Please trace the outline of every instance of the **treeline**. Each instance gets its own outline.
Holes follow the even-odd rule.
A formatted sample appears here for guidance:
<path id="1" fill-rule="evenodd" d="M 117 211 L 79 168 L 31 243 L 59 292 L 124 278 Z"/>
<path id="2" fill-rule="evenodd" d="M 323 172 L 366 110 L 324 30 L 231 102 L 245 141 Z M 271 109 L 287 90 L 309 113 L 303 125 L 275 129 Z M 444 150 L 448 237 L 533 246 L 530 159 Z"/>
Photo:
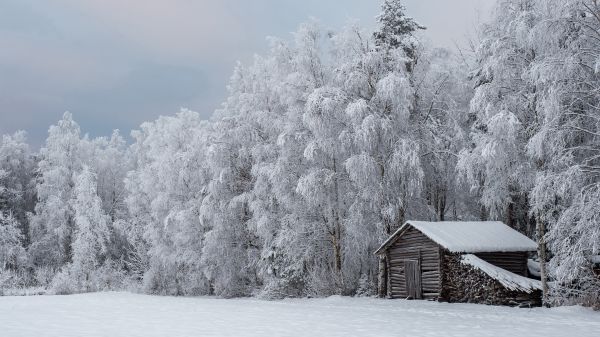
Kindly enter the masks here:
<path id="1" fill-rule="evenodd" d="M 405 14 L 399 0 L 385 0 L 375 33 L 352 24 L 337 32 L 324 32 L 315 21 L 301 25 L 290 40 L 270 39 L 270 51 L 247 65 L 237 65 L 228 87 L 230 96 L 210 121 L 202 120 L 197 113 L 187 110 L 140 125 L 130 146 L 117 131 L 109 138 L 88 139 L 68 112 L 51 129 L 40 153 L 31 152 L 22 132 L 2 137 L 0 151 L 0 289 L 41 286 L 59 294 L 136 286 L 148 293 L 175 295 L 214 294 L 227 297 L 257 295 L 272 298 L 292 296 L 371 295 L 377 290 L 377 261 L 372 251 L 407 219 L 442 220 L 499 219 L 538 241 L 549 281 L 548 303 L 600 303 L 600 280 L 596 263 L 600 263 L 600 78 L 600 7 L 593 1 L 535 0 L 500 0 L 490 23 L 483 26 L 475 50 L 456 53 L 422 43 L 418 32 L 424 28 Z"/>

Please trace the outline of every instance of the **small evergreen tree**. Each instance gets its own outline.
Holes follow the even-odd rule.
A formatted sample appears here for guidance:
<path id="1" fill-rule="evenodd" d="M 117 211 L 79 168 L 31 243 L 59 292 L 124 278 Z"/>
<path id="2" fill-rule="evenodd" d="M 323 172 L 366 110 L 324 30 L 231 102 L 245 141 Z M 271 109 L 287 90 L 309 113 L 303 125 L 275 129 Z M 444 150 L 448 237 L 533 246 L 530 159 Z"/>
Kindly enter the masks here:
<path id="1" fill-rule="evenodd" d="M 411 71 L 412 64 L 416 62 L 416 50 L 417 46 L 414 37 L 416 31 L 425 29 L 425 27 L 416 22 L 413 18 L 406 16 L 405 9 L 400 0 L 385 0 L 382 6 L 382 11 L 376 18 L 380 25 L 379 29 L 374 33 L 375 43 L 379 48 L 394 49 L 401 48 L 410 60 L 407 64 L 408 70 Z"/>

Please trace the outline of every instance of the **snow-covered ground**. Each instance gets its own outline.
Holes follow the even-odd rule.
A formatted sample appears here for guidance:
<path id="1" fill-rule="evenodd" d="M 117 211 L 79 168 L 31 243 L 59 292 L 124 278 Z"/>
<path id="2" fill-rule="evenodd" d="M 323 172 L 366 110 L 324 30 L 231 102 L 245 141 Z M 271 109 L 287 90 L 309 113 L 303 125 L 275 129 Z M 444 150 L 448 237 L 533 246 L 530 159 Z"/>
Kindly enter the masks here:
<path id="1" fill-rule="evenodd" d="M 64 337 L 72 336 L 143 337 L 160 336 L 170 337 L 183 336 L 327 336 L 378 336 L 445 336 L 517 336 L 572 337 L 600 336 L 600 313 L 579 307 L 521 309 L 467 304 L 452 304 L 422 301 L 388 300 L 334 297 L 323 299 L 301 299 L 278 301 L 267 301 L 252 299 L 234 299 L 163 297 L 123 293 L 95 293 L 90 294 L 63 296 L 0 297 L 0 336 L 5 337 L 27 336 Z"/>

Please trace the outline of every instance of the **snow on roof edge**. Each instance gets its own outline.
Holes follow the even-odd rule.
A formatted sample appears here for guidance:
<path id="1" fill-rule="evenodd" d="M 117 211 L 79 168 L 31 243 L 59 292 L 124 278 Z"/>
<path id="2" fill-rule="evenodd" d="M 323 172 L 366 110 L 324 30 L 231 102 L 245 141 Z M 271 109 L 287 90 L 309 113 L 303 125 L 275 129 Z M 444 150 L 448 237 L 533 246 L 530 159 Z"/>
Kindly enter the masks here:
<path id="1" fill-rule="evenodd" d="M 533 241 L 524 235 L 500 221 L 463 221 L 459 222 L 453 221 L 436 222 L 414 221 L 408 221 L 412 226 L 443 247 L 454 253 L 502 252 L 529 251 L 533 251 L 537 250 L 537 244 Z"/>
<path id="2" fill-rule="evenodd" d="M 527 293 L 530 293 L 536 290 L 542 290 L 541 281 L 521 276 L 499 267 L 491 264 L 472 254 L 464 254 L 461 259 L 461 263 L 472 266 L 498 281 L 505 287 L 510 290 L 517 291 L 523 291 Z"/>

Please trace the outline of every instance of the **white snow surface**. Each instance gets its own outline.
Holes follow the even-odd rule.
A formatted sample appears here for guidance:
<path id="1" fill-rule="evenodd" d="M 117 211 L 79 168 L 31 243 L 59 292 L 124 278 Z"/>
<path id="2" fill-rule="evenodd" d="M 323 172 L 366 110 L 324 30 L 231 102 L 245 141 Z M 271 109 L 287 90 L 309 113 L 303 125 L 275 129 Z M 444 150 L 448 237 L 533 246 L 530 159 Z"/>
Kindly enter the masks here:
<path id="1" fill-rule="evenodd" d="M 537 244 L 532 240 L 501 222 L 497 221 L 467 221 L 463 222 L 455 221 L 429 222 L 421 221 L 407 221 L 404 225 L 397 230 L 378 250 L 379 251 L 391 241 L 408 226 L 412 226 L 437 243 L 451 252 L 460 253 L 495 252 L 534 251 L 537 249 Z"/>
<path id="2" fill-rule="evenodd" d="M 528 259 L 527 262 L 528 270 L 530 274 L 539 277 L 541 277 L 541 270 L 540 263 L 532 259 Z"/>
<path id="3" fill-rule="evenodd" d="M 390 300 L 370 298 L 333 297 L 321 299 L 300 299 L 277 301 L 266 301 L 255 299 L 221 299 L 206 297 L 164 297 L 124 293 L 92 293 L 87 294 L 63 296 L 0 297 L 0 337 L 28 337 L 32 336 L 57 337 L 83 336 L 134 337 L 233 336 L 237 337 L 272 336 L 296 337 L 301 336 L 347 337 L 358 336 L 366 337 L 409 336 L 474 336 L 478 337 L 495 336 L 561 337 L 568 336 L 588 337 L 597 336 L 600 329 L 600 313 L 581 307 L 543 308 L 524 309 L 470 304 L 454 304 L 425 301 Z"/>
<path id="4" fill-rule="evenodd" d="M 522 276 L 509 271 L 489 263 L 478 257 L 472 254 L 466 254 L 462 256 L 461 262 L 474 267 L 480 270 L 492 278 L 500 282 L 505 287 L 511 290 L 523 291 L 529 293 L 535 290 L 541 290 L 542 286 L 540 281 Z"/>

